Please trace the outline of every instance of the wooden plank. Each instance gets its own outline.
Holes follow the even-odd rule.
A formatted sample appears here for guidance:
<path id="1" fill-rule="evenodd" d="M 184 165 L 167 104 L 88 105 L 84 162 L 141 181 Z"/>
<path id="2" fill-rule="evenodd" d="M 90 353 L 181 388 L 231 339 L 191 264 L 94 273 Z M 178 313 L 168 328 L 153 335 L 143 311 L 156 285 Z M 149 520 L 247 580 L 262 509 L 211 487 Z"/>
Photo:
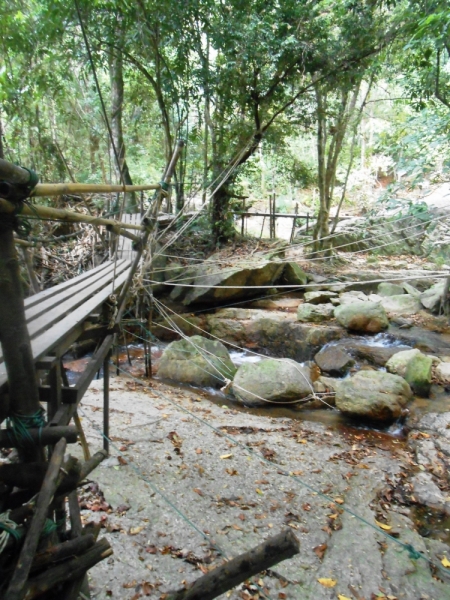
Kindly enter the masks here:
<path id="1" fill-rule="evenodd" d="M 90 278 L 84 278 L 80 281 L 76 282 L 76 284 L 63 290 L 49 298 L 42 299 L 39 303 L 36 303 L 32 306 L 26 308 L 26 318 L 28 325 L 34 319 L 49 311 L 55 306 L 59 305 L 65 301 L 65 300 L 73 298 L 79 291 L 87 290 L 88 286 L 89 286 L 100 281 L 106 282 L 102 285 L 107 285 L 108 281 L 113 279 L 114 275 L 114 263 L 110 263 L 106 269 L 104 269 L 99 273 L 94 273 Z M 125 261 L 119 261 L 116 267 L 116 270 L 121 268 Z"/>
<path id="2" fill-rule="evenodd" d="M 63 290 L 77 284 L 78 282 L 86 279 L 108 267 L 113 261 L 108 261 L 95 268 L 85 272 L 78 276 L 69 280 L 26 298 L 24 302 L 26 309 L 38 303 L 59 293 Z"/>
<path id="3" fill-rule="evenodd" d="M 61 320 L 70 312 L 76 309 L 91 296 L 93 296 L 96 292 L 112 283 L 114 275 L 114 269 L 95 281 L 87 287 L 68 299 L 64 302 L 58 303 L 56 307 L 51 304 L 47 307 L 44 313 L 37 319 L 28 324 L 28 329 L 30 337 L 34 339 L 45 330 L 57 324 L 57 321 Z M 115 270 L 116 276 L 120 275 L 125 269 L 129 270 L 129 261 L 121 261 L 119 266 Z M 3 363 L 3 353 L 0 349 L 0 364 Z M 112 290 L 106 290 L 107 292 L 105 299 L 109 296 Z M 2 385 L 0 376 L 0 386 Z M 79 285 L 83 286 L 83 282 Z"/>
<path id="4" fill-rule="evenodd" d="M 38 360 L 57 346 L 78 326 L 86 319 L 88 315 L 99 307 L 108 297 L 111 293 L 109 289 L 104 288 L 85 302 L 75 310 L 66 316 L 53 326 L 32 340 L 32 349 L 34 361 Z M 120 274 L 115 281 L 115 289 L 117 290 L 128 279 L 129 267 L 127 270 Z M 0 387 L 7 382 L 6 370 L 3 362 L 0 366 Z"/>
<path id="5" fill-rule="evenodd" d="M 41 333 L 46 329 L 56 324 L 63 319 L 66 315 L 75 310 L 100 290 L 104 290 L 106 294 L 105 299 L 112 293 L 112 287 L 110 286 L 114 277 L 114 270 L 102 277 L 89 283 L 87 287 L 83 288 L 76 293 L 55 306 L 52 303 L 46 307 L 46 311 L 38 318 L 31 321 L 28 325 L 29 334 L 32 339 Z M 125 261 L 116 269 L 116 276 L 129 269 L 129 263 Z"/>

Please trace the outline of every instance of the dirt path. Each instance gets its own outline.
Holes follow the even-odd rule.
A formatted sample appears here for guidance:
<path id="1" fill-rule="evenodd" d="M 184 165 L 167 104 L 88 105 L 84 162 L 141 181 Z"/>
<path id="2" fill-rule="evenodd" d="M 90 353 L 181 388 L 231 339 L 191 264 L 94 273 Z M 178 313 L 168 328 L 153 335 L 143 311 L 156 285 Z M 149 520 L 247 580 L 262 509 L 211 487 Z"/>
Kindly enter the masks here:
<path id="1" fill-rule="evenodd" d="M 256 598 L 317 600 L 334 599 L 444 600 L 450 597 L 450 586 L 432 572 L 426 559 L 412 559 L 402 544 L 409 544 L 439 566 L 444 555 L 450 559 L 450 548 L 441 542 L 423 539 L 416 531 L 407 506 L 394 504 L 393 493 L 411 465 L 411 457 L 400 440 L 388 443 L 362 432 L 336 431 L 321 424 L 248 415 L 209 403 L 200 393 L 169 387 L 153 380 L 149 390 L 125 377 L 111 380 L 111 435 L 116 448 L 111 448 L 111 457 L 94 474 L 95 482 L 84 492 L 84 520 L 103 520 L 102 533 L 110 539 L 115 555 L 90 571 L 93 598 L 137 599 L 141 597 L 164 598 L 165 593 L 192 581 L 222 560 L 216 549 L 228 557 L 240 554 L 286 527 L 291 527 L 300 540 L 301 554 L 276 566 L 274 570 L 223 596 L 229 598 Z M 94 381 L 82 403 L 83 424 L 93 450 L 102 444 L 94 425 L 101 426 L 102 381 Z M 388 538 L 374 520 L 383 524 L 396 539 Z M 373 528 L 342 509 L 346 508 L 371 523 Z M 228 436 L 224 438 L 212 426 Z M 181 406 L 175 407 L 169 398 Z"/>

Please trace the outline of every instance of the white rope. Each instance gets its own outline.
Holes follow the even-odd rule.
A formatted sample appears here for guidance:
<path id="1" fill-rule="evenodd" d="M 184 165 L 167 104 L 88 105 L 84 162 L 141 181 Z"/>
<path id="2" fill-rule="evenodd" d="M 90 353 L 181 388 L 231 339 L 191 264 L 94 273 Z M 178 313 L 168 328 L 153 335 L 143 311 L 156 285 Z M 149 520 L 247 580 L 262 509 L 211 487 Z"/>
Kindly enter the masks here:
<path id="1" fill-rule="evenodd" d="M 173 329 L 160 324 L 159 326 L 170 331 L 173 331 L 192 343 L 201 354 L 199 349 L 191 340 L 173 321 L 167 314 L 167 309 L 169 311 L 197 329 L 204 334 L 212 337 L 225 345 L 228 345 L 242 351 L 246 351 L 264 359 L 271 359 L 280 362 L 284 362 L 291 359 L 272 357 L 268 357 L 255 351 L 249 350 L 225 340 L 207 332 L 203 329 L 191 323 L 168 307 L 161 302 L 157 301 L 161 309 L 160 314 L 166 318 L 177 329 Z M 290 363 L 297 371 L 311 390 L 311 394 L 304 398 L 286 402 L 277 402 L 266 399 L 249 390 L 245 389 L 234 383 L 232 384 L 245 392 L 265 402 L 278 405 L 293 404 L 304 402 L 308 402 L 316 399 L 323 403 L 331 409 L 337 410 L 320 398 L 321 393 L 315 392 L 311 383 L 293 359 Z M 221 390 L 228 391 L 232 381 L 226 378 L 225 385 Z"/>
<path id="2" fill-rule="evenodd" d="M 150 284 L 155 284 L 190 288 L 233 289 L 279 289 L 288 288 L 292 290 L 295 288 L 323 288 L 324 285 L 331 286 L 342 286 L 347 287 L 356 284 L 369 284 L 396 281 L 407 281 L 421 279 L 444 279 L 448 277 L 450 273 L 445 272 L 429 275 L 415 275 L 408 277 L 402 276 L 379 279 L 356 281 L 342 281 L 305 284 L 296 285 L 290 284 L 277 285 L 279 284 L 246 286 L 238 285 L 233 286 L 221 285 L 213 285 L 215 286 L 196 284 L 180 284 L 173 282 L 158 282 L 153 280 L 145 279 L 143 281 Z"/>
<path id="3" fill-rule="evenodd" d="M 0 514 L 0 522 L 12 530 L 16 530 L 18 526 L 16 522 L 12 521 L 9 517 L 10 511 Z M 5 550 L 8 540 L 11 534 L 10 532 L 0 528 L 0 554 Z"/>

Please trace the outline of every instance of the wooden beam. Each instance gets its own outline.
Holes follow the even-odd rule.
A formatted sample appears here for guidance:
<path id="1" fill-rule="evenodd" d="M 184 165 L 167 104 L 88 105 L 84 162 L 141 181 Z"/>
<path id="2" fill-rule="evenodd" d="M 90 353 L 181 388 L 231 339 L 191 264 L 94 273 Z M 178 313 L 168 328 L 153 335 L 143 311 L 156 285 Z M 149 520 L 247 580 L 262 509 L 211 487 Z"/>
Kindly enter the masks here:
<path id="1" fill-rule="evenodd" d="M 238 556 L 196 580 L 188 589 L 184 589 L 168 594 L 167 600 L 212 600 L 251 577 L 270 567 L 299 553 L 299 542 L 291 530 L 285 530 L 277 535 L 270 538 L 250 551 Z"/>

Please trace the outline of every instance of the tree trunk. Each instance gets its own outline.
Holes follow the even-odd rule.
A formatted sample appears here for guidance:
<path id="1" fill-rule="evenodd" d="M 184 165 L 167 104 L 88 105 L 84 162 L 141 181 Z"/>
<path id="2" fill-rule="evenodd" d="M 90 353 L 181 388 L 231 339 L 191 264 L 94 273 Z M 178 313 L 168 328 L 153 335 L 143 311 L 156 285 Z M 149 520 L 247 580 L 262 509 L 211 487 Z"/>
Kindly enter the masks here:
<path id="1" fill-rule="evenodd" d="M 124 93 L 123 68 L 123 57 L 121 51 L 115 51 L 110 53 L 110 61 L 109 68 L 111 91 L 111 129 L 119 163 L 120 172 L 118 172 L 119 181 L 126 185 L 132 185 L 132 180 L 129 171 L 125 156 L 125 149 L 122 120 Z M 125 204 L 125 208 L 131 212 L 136 212 L 138 204 L 135 193 L 126 194 Z M 123 27 L 120 23 L 117 28 L 118 38 L 123 39 Z M 116 164 L 115 158 L 113 163 Z"/>

